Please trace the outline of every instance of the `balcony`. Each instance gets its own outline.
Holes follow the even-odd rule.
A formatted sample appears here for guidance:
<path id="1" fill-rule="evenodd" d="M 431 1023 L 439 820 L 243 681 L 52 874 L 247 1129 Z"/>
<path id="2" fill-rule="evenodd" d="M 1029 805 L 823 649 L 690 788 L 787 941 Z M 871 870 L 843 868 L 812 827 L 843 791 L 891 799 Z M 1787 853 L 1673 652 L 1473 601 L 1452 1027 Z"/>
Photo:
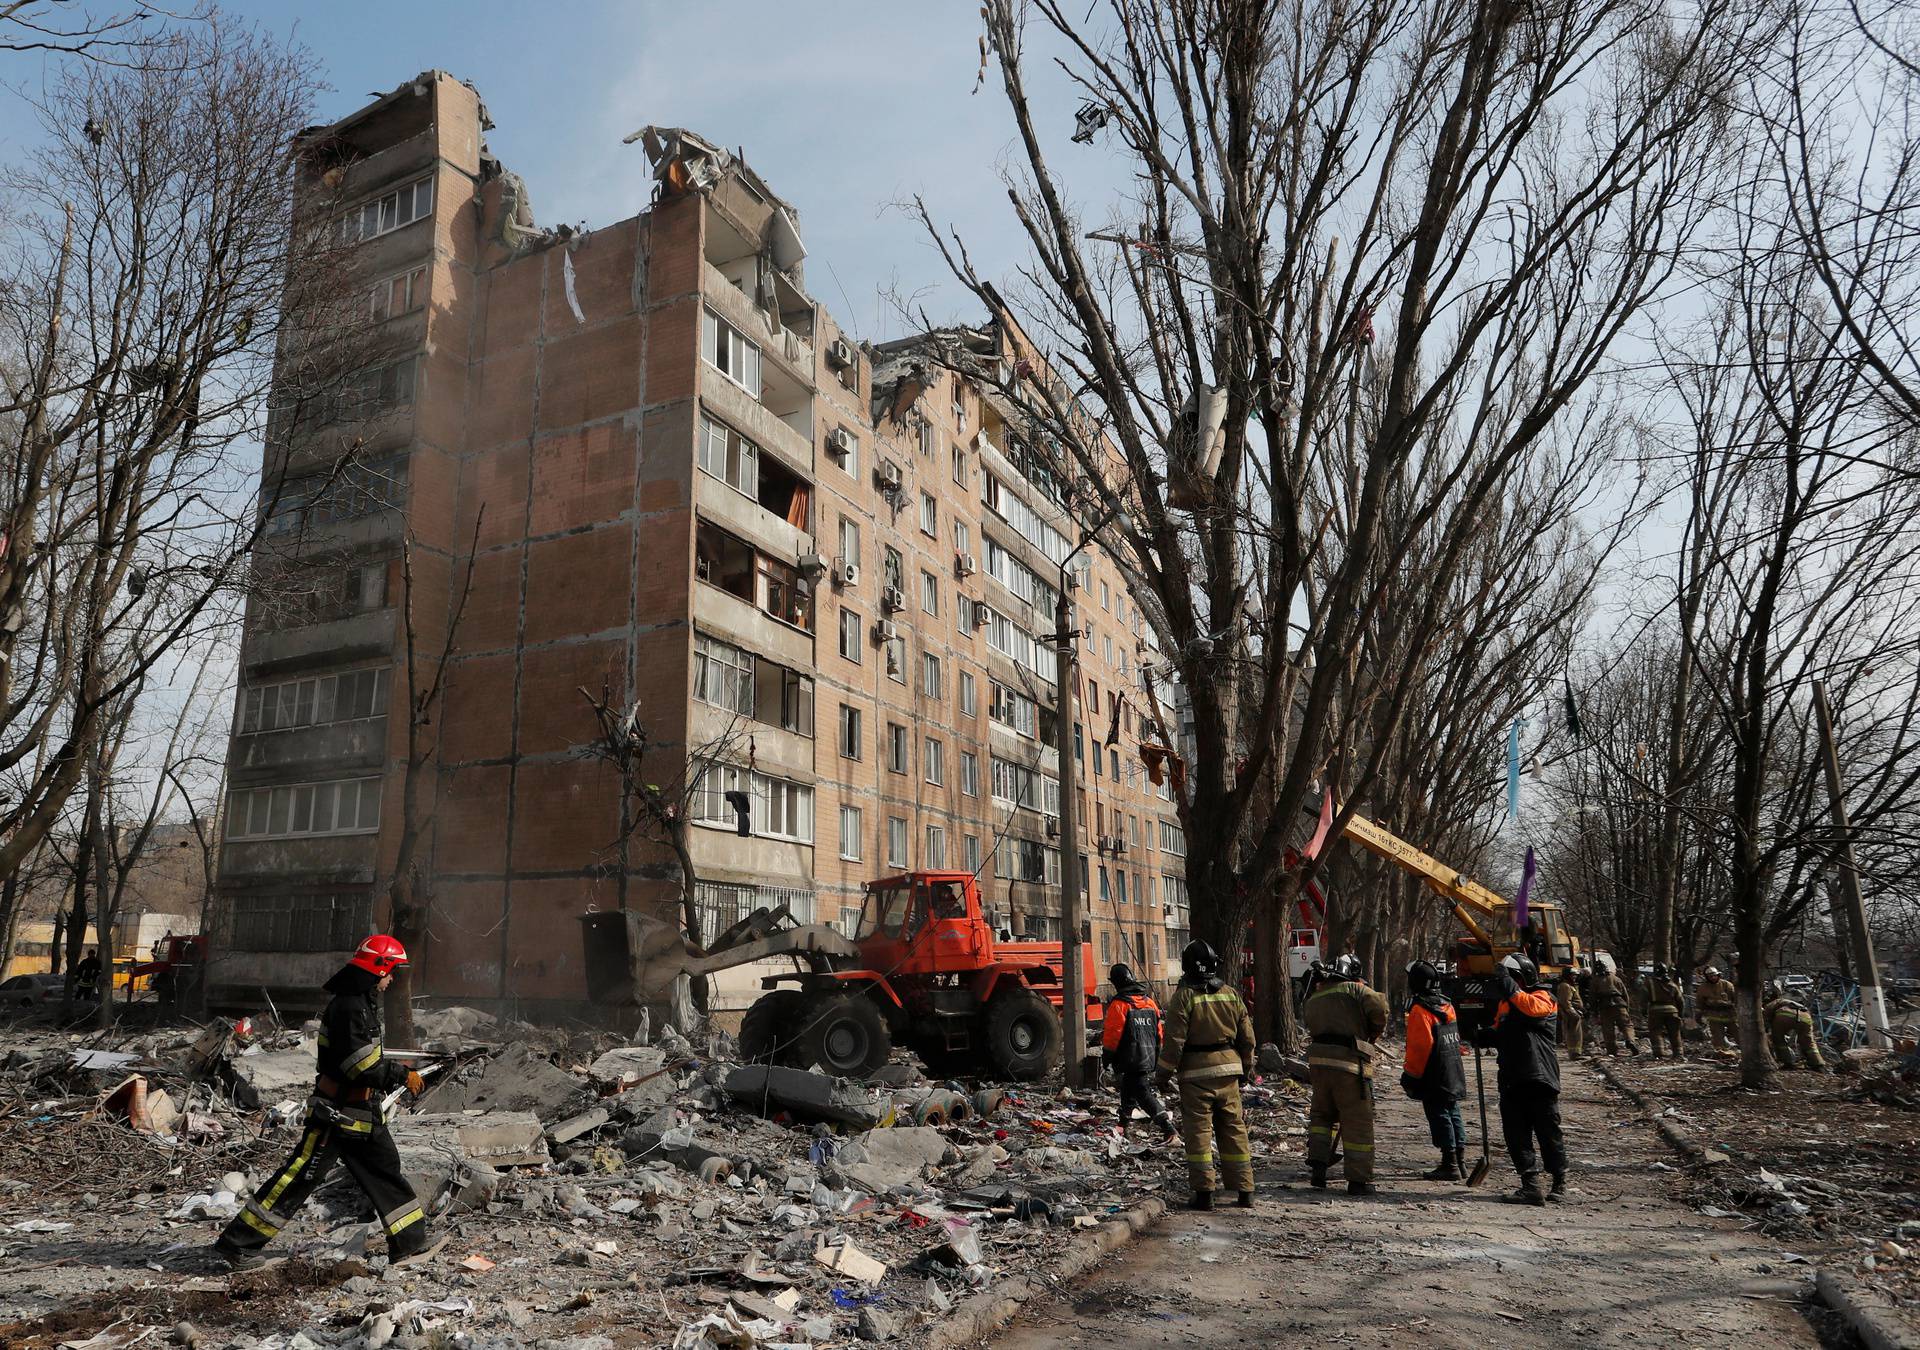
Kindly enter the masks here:
<path id="1" fill-rule="evenodd" d="M 729 637 L 751 651 L 768 653 L 796 670 L 813 668 L 814 578 L 704 517 L 696 526 L 696 576 L 704 585 L 695 592 L 695 616 L 703 626 Z M 707 484 L 718 491 L 726 491 L 722 485 Z"/>

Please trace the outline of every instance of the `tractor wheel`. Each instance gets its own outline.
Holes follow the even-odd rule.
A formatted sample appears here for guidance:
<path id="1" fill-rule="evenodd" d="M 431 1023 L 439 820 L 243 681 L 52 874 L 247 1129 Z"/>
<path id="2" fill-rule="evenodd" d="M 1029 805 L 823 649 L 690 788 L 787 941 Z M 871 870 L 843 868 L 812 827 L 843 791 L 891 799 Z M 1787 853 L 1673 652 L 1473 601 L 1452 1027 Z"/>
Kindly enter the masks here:
<path id="1" fill-rule="evenodd" d="M 1062 1037 L 1057 1012 L 1043 997 L 1023 987 L 998 994 L 988 1005 L 986 1021 L 986 1051 L 996 1069 L 1006 1078 L 1018 1081 L 1033 1081 L 1046 1075 L 1057 1062 Z"/>
<path id="2" fill-rule="evenodd" d="M 742 1058 L 749 1063 L 766 1063 L 789 1067 L 804 1067 L 805 1054 L 800 1033 L 805 1023 L 806 996 L 801 990 L 779 989 L 764 995 L 749 1007 L 743 1018 L 739 1042 Z"/>
<path id="3" fill-rule="evenodd" d="M 803 1033 L 806 1058 L 824 1071 L 840 1077 L 864 1078 L 885 1063 L 892 1049 L 892 1037 L 885 1019 L 873 1000 L 860 994 L 831 995 L 811 1001 L 804 1010 L 805 1028 Z"/>

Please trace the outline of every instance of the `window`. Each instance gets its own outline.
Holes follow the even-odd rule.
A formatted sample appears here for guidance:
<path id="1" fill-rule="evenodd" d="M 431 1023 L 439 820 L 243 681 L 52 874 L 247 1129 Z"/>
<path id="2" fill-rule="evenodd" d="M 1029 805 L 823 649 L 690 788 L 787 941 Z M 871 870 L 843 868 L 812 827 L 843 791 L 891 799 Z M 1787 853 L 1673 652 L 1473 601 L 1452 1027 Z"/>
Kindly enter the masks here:
<path id="1" fill-rule="evenodd" d="M 860 808 L 843 805 L 840 809 L 840 827 L 839 856 L 844 860 L 857 861 L 861 859 L 862 814 Z"/>
<path id="2" fill-rule="evenodd" d="M 278 952 L 345 952 L 353 950 L 372 927 L 372 896 L 366 893 L 350 894 L 234 895 L 228 903 L 232 919 L 232 945 L 236 950 Z"/>
<path id="3" fill-rule="evenodd" d="M 926 825 L 925 830 L 925 850 L 921 865 L 925 870 L 941 870 L 945 868 L 945 828 L 937 825 Z"/>
<path id="4" fill-rule="evenodd" d="M 920 528 L 926 535 L 937 538 L 938 533 L 937 522 L 937 501 L 931 493 L 923 491 L 921 495 L 920 512 Z"/>
<path id="5" fill-rule="evenodd" d="M 1038 785 L 1039 775 L 1032 768 L 994 757 L 991 761 L 993 796 L 1000 804 L 1036 810 L 1040 800 Z"/>
<path id="6" fill-rule="evenodd" d="M 1100 934 L 1100 945 L 1101 955 L 1100 960 L 1102 964 L 1111 964 L 1112 960 L 1111 943 L 1111 933 L 1103 929 Z"/>
<path id="7" fill-rule="evenodd" d="M 377 668 L 246 688 L 241 699 L 238 735 L 248 735 L 303 726 L 322 725 L 379 716 L 387 711 L 388 669 Z"/>
<path id="8" fill-rule="evenodd" d="M 970 525 L 966 521 L 956 518 L 952 523 L 953 537 L 957 554 L 971 556 L 972 551 Z"/>
<path id="9" fill-rule="evenodd" d="M 1026 501 L 1004 486 L 993 473 L 982 473 L 982 501 L 1055 564 L 1063 563 L 1072 549 L 1064 535 L 1047 523 Z"/>
<path id="10" fill-rule="evenodd" d="M 1159 821 L 1160 850 L 1175 856 L 1186 856 L 1186 841 L 1182 829 L 1174 822 L 1163 819 Z"/>
<path id="11" fill-rule="evenodd" d="M 933 573 L 922 571 L 921 602 L 923 610 L 927 614 L 937 616 L 939 612 L 939 580 Z"/>
<path id="12" fill-rule="evenodd" d="M 1111 887 L 1110 875 L 1107 867 L 1103 862 L 1098 869 L 1098 892 L 1100 900 L 1109 902 L 1113 899 Z"/>
<path id="13" fill-rule="evenodd" d="M 886 663 L 886 672 L 889 678 L 902 685 L 907 684 L 906 661 L 906 642 L 904 637 L 896 637 L 885 643 Z"/>
<path id="14" fill-rule="evenodd" d="M 1109 584 L 1104 578 L 1100 584 L 1101 606 L 1103 610 L 1110 610 L 1110 597 Z"/>
<path id="15" fill-rule="evenodd" d="M 937 443 L 937 434 L 931 422 L 922 417 L 919 423 L 918 431 L 919 451 L 922 455 L 930 458 Z"/>
<path id="16" fill-rule="evenodd" d="M 810 631 L 812 625 L 812 586 L 794 567 L 778 559 L 757 553 L 751 544 L 702 519 L 696 524 L 696 576 L 703 582 L 714 585 L 751 604 L 781 622 Z"/>
<path id="17" fill-rule="evenodd" d="M 1096 779 L 1102 776 L 1104 758 L 1101 748 L 1097 743 L 1093 746 L 1092 755 L 1092 765 L 1093 775 Z"/>
<path id="18" fill-rule="evenodd" d="M 966 868 L 969 872 L 977 875 L 981 868 L 982 855 L 980 838 L 976 835 L 967 835 L 963 837 L 964 860 Z"/>
<path id="19" fill-rule="evenodd" d="M 904 560 L 899 550 L 888 545 L 883 551 L 883 584 L 887 587 L 904 592 Z"/>
<path id="20" fill-rule="evenodd" d="M 844 758 L 857 761 L 862 757 L 861 711 L 857 708 L 842 704 L 840 708 L 839 723 L 839 743 L 840 755 Z"/>
<path id="21" fill-rule="evenodd" d="M 1020 600 L 1050 613 L 1057 606 L 1058 590 L 1029 569 L 996 541 L 989 536 L 985 541 L 987 571 Z"/>
<path id="22" fill-rule="evenodd" d="M 862 619 L 858 613 L 843 607 L 839 613 L 839 656 L 857 664 L 861 662 L 861 639 Z"/>
<path id="23" fill-rule="evenodd" d="M 979 791 L 978 756 L 973 752 L 962 752 L 960 756 L 960 782 L 961 790 L 964 795 L 978 797 Z"/>
<path id="24" fill-rule="evenodd" d="M 346 575 L 345 598 L 350 611 L 364 612 L 384 607 L 386 600 L 386 586 L 388 567 L 385 562 L 366 564 L 350 569 Z"/>
<path id="25" fill-rule="evenodd" d="M 752 716 L 755 711 L 755 662 L 751 654 L 726 642 L 701 634 L 696 634 L 694 661 L 694 696 L 701 701 L 731 711 Z"/>
<path id="26" fill-rule="evenodd" d="M 990 680 L 990 718 L 1029 738 L 1037 736 L 1038 707 L 1034 701 L 994 680 Z"/>
<path id="27" fill-rule="evenodd" d="M 990 647 L 1050 681 L 1054 673 L 1051 662 L 1043 663 L 1042 650 L 1031 634 L 996 609 L 989 607 L 987 624 L 988 642 Z"/>
<path id="28" fill-rule="evenodd" d="M 812 737 L 814 730 L 814 680 L 771 662 L 761 662 L 758 671 L 759 680 L 757 720 L 779 725 L 784 730 Z"/>
<path id="29" fill-rule="evenodd" d="M 719 421 L 703 415 L 699 451 L 699 465 L 707 474 L 733 487 L 744 495 L 757 499 L 759 491 L 759 447 Z"/>
<path id="30" fill-rule="evenodd" d="M 1109 763 L 1109 776 L 1118 782 L 1120 776 L 1120 763 L 1117 748 L 1110 747 L 1108 751 Z"/>
<path id="31" fill-rule="evenodd" d="M 1102 634 L 1104 660 L 1110 666 L 1115 665 L 1113 641 L 1110 634 Z"/>
<path id="32" fill-rule="evenodd" d="M 954 445 L 952 452 L 952 477 L 954 482 L 963 488 L 967 486 L 969 479 L 966 454 L 965 450 L 959 445 Z"/>
<path id="33" fill-rule="evenodd" d="M 761 393 L 761 352 L 758 346 L 734 329 L 711 310 L 703 310 L 702 357 L 710 365 L 757 399 Z"/>
<path id="34" fill-rule="evenodd" d="M 889 866 L 904 868 L 908 866 L 908 823 L 905 817 L 889 816 L 888 821 L 887 862 Z"/>
<path id="35" fill-rule="evenodd" d="M 888 767 L 891 772 L 905 774 L 909 769 L 909 753 L 906 727 L 902 724 L 889 722 L 888 727 Z"/>
<path id="36" fill-rule="evenodd" d="M 933 785 L 944 785 L 944 744 L 939 740 L 930 736 L 925 738 L 925 760 L 924 773 L 926 782 Z"/>
<path id="37" fill-rule="evenodd" d="M 858 566 L 861 559 L 861 533 L 859 523 L 843 514 L 839 519 L 839 556 L 841 561 Z"/>
<path id="38" fill-rule="evenodd" d="M 732 764 L 709 762 L 700 767 L 694 788 L 690 817 L 695 823 L 729 829 L 737 828 L 737 815 L 725 796 L 729 792 L 746 792 L 749 797 L 749 830 L 754 836 L 808 843 L 813 842 L 813 788 Z"/>
<path id="39" fill-rule="evenodd" d="M 942 664 L 939 656 L 931 653 L 923 653 L 922 666 L 921 693 L 925 698 L 937 700 L 942 696 Z"/>
<path id="40" fill-rule="evenodd" d="M 840 465 L 848 475 L 858 478 L 859 472 L 860 441 L 851 427 L 843 426 L 837 429 L 836 438 L 830 444 L 834 447 L 829 456 L 838 460 Z"/>
<path id="41" fill-rule="evenodd" d="M 809 889 L 772 885 L 748 885 L 704 882 L 696 884 L 694 898 L 703 933 L 709 940 L 737 924 L 757 909 L 785 905 L 799 923 L 813 922 L 815 904 L 813 892 Z"/>
<path id="42" fill-rule="evenodd" d="M 959 676 L 959 701 L 961 714 L 966 717 L 973 717 L 977 715 L 976 687 L 974 677 L 971 673 L 961 672 Z"/>
<path id="43" fill-rule="evenodd" d="M 427 268 L 419 266 L 379 282 L 371 289 L 370 314 L 373 321 L 378 322 L 413 312 L 424 307 L 427 293 Z"/>
<path id="44" fill-rule="evenodd" d="M 282 838 L 377 832 L 380 824 L 382 779 L 374 777 L 315 783 L 236 789 L 229 794 L 226 836 L 229 840 Z"/>
<path id="45" fill-rule="evenodd" d="M 1128 891 L 1128 874 L 1123 870 L 1116 868 L 1115 873 L 1115 882 L 1117 899 L 1120 904 L 1129 904 Z"/>
<path id="46" fill-rule="evenodd" d="M 434 195 L 433 179 L 429 177 L 414 181 L 367 201 L 340 219 L 341 243 L 351 243 L 378 237 L 424 217 L 431 212 Z"/>

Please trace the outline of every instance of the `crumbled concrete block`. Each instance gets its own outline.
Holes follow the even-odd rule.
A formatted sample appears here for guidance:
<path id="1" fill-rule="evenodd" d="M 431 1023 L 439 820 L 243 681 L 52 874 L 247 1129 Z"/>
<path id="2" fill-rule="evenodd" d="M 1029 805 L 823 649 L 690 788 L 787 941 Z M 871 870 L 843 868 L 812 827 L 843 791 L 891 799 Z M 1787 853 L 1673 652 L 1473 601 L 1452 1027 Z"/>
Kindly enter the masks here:
<path id="1" fill-rule="evenodd" d="M 596 1085 L 605 1090 L 612 1090 L 655 1074 L 666 1067 L 668 1055 L 659 1047 L 631 1046 L 609 1050 L 592 1061 L 588 1069 L 589 1075 Z"/>
<path id="2" fill-rule="evenodd" d="M 606 1107 L 595 1107 L 554 1126 L 550 1133 L 554 1144 L 566 1144 L 607 1124 L 612 1115 Z"/>
<path id="3" fill-rule="evenodd" d="M 894 1315 L 870 1306 L 860 1309 L 856 1333 L 861 1340 L 879 1342 L 892 1341 L 899 1333 L 899 1321 Z"/>
<path id="4" fill-rule="evenodd" d="M 516 1043 L 484 1061 L 478 1073 L 436 1086 L 423 1100 L 434 1112 L 485 1111 L 531 1112 L 543 1119 L 564 1119 L 572 1102 L 584 1092 L 579 1079 L 545 1060 L 530 1045 Z"/>
<path id="5" fill-rule="evenodd" d="M 237 1055 L 229 1062 L 242 1105 L 249 1109 L 288 1097 L 304 1097 L 311 1093 L 317 1072 L 315 1047 L 307 1043 L 289 1049 Z M 250 1102 L 244 1099 L 249 1092 L 254 1099 Z"/>
<path id="6" fill-rule="evenodd" d="M 876 1194 L 920 1180 L 929 1168 L 945 1159 L 950 1148 L 945 1137 L 932 1127 L 901 1127 L 872 1130 L 839 1146 L 829 1168 L 839 1181 Z"/>

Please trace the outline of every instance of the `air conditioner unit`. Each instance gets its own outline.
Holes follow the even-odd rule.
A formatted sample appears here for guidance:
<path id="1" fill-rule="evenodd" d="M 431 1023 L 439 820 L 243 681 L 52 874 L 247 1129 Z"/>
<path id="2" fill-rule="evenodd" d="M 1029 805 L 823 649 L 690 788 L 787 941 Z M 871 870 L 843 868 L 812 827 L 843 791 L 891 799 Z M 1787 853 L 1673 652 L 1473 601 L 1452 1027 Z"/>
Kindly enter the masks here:
<path id="1" fill-rule="evenodd" d="M 857 584 L 859 579 L 859 566 L 851 562 L 841 561 L 836 564 L 833 573 L 833 579 L 836 584 L 842 586 L 852 586 Z"/>
<path id="2" fill-rule="evenodd" d="M 883 460 L 875 470 L 875 482 L 883 491 L 898 492 L 902 485 L 902 472 L 898 464 L 889 460 Z"/>
<path id="3" fill-rule="evenodd" d="M 1060 823 L 1058 817 L 1049 816 L 1044 820 L 1047 838 L 1057 838 L 1060 833 Z"/>
<path id="4" fill-rule="evenodd" d="M 883 608 L 889 612 L 897 612 L 906 608 L 906 597 L 904 591 L 897 587 L 889 586 L 883 589 L 881 598 Z"/>
<path id="5" fill-rule="evenodd" d="M 990 607 L 983 601 L 975 601 L 973 610 L 972 625 L 975 629 L 985 627 L 989 623 L 991 615 Z"/>
<path id="6" fill-rule="evenodd" d="M 834 338 L 827 348 L 827 360 L 837 369 L 846 369 L 852 367 L 856 359 L 854 349 L 844 338 Z"/>
<path id="7" fill-rule="evenodd" d="M 975 558 L 969 552 L 956 552 L 956 573 L 960 578 L 969 577 L 975 574 L 977 570 L 977 564 Z"/>
<path id="8" fill-rule="evenodd" d="M 829 562 L 825 557 L 816 553 L 802 553 L 799 558 L 799 566 L 801 571 L 813 576 L 821 575 L 828 570 Z"/>
<path id="9" fill-rule="evenodd" d="M 857 439 L 852 431 L 845 427 L 835 427 L 829 433 L 827 439 L 827 450 L 830 455 L 838 459 L 845 459 L 857 449 Z"/>
<path id="10" fill-rule="evenodd" d="M 876 641 L 882 643 L 894 641 L 898 636 L 897 626 L 891 620 L 881 619 L 874 625 L 873 634 Z"/>

